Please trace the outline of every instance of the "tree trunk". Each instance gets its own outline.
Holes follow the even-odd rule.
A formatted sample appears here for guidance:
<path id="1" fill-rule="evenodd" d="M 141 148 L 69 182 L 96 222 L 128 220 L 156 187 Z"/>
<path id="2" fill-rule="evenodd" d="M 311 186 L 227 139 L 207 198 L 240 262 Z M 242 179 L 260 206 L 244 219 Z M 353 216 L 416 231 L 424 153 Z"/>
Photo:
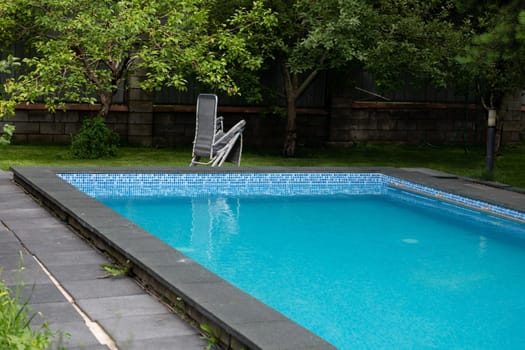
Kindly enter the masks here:
<path id="1" fill-rule="evenodd" d="M 290 94 L 287 94 L 287 120 L 286 135 L 282 153 L 287 157 L 291 157 L 295 156 L 296 144 L 297 135 L 296 124 L 297 115 L 296 110 L 296 100 L 292 91 Z"/>
<path id="2" fill-rule="evenodd" d="M 296 125 L 296 121 L 297 115 L 296 111 L 297 89 L 297 76 L 292 74 L 285 63 L 283 62 L 282 66 L 286 97 L 287 107 L 287 119 L 286 134 L 282 154 L 286 157 L 292 157 L 295 155 L 297 134 Z"/>
<path id="3" fill-rule="evenodd" d="M 105 94 L 101 93 L 100 95 L 101 103 L 101 108 L 98 114 L 105 119 L 108 117 L 112 102 L 112 95 L 110 94 Z"/>
<path id="4" fill-rule="evenodd" d="M 286 95 L 287 107 L 287 120 L 286 135 L 283 150 L 283 156 L 290 157 L 295 156 L 297 140 L 297 100 L 314 80 L 318 74 L 319 70 L 314 70 L 307 74 L 305 79 L 301 80 L 297 73 L 291 73 L 285 61 L 281 62 L 283 75 Z"/>

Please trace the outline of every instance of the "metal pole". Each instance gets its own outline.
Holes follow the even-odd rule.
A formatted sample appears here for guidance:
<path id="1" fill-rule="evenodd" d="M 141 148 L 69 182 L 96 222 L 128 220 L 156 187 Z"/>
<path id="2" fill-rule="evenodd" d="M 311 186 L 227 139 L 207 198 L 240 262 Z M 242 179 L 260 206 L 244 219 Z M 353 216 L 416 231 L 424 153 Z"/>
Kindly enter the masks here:
<path id="1" fill-rule="evenodd" d="M 496 110 L 492 109 L 488 111 L 487 130 L 486 154 L 486 163 L 485 172 L 490 174 L 493 170 L 494 159 L 495 147 L 495 137 L 496 121 L 497 117 Z"/>

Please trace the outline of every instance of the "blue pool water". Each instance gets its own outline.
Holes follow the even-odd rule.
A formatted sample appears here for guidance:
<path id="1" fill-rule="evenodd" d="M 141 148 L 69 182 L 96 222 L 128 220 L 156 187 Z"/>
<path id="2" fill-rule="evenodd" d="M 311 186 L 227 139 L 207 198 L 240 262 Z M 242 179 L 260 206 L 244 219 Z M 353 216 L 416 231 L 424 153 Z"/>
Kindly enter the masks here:
<path id="1" fill-rule="evenodd" d="M 372 194 L 288 195 L 284 196 L 215 194 L 186 196 L 172 195 L 153 196 L 149 195 L 125 196 L 99 193 L 96 198 L 228 281 L 322 337 L 340 349 L 522 349 L 525 343 L 525 225 L 498 218 L 436 200 L 387 187 Z"/>

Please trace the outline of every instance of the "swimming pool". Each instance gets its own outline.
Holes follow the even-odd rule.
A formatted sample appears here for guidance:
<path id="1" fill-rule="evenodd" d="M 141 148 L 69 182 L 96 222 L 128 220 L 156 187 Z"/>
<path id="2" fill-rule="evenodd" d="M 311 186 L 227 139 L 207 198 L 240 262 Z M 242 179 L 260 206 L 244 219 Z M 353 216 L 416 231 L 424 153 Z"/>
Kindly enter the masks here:
<path id="1" fill-rule="evenodd" d="M 392 272 L 401 268 L 412 271 L 414 275 L 419 276 L 415 280 L 429 284 L 440 289 L 462 289 L 463 285 L 478 285 L 484 283 L 489 284 L 499 284 L 494 280 L 487 279 L 471 271 L 457 271 L 458 260 L 464 264 L 475 265 L 479 254 L 487 256 L 487 252 L 493 252 L 496 248 L 500 233 L 490 233 L 485 231 L 481 234 L 469 235 L 455 235 L 454 239 L 461 241 L 466 240 L 475 245 L 474 259 L 467 263 L 461 259 L 463 255 L 457 253 L 455 259 L 446 259 L 447 255 L 454 255 L 449 249 L 457 246 L 458 242 L 445 242 L 439 238 L 439 234 L 432 239 L 428 237 L 422 238 L 414 232 L 396 228 L 396 230 L 390 229 L 387 235 L 376 236 L 368 240 L 372 252 L 379 253 L 380 258 L 375 260 L 376 270 L 372 269 L 369 253 L 363 255 L 364 250 L 354 248 L 364 246 L 365 241 L 355 241 L 351 246 L 354 250 L 346 250 L 351 253 L 348 261 L 351 265 L 345 265 L 338 263 L 340 269 L 346 270 L 352 265 L 361 267 L 361 271 L 354 271 L 355 280 L 363 281 L 364 276 L 377 273 L 378 269 L 390 279 L 386 289 L 384 284 L 379 287 L 370 281 L 360 286 L 355 284 L 349 289 L 353 289 L 354 296 L 366 297 L 366 300 L 354 298 L 354 302 L 360 306 L 353 308 L 353 312 L 347 312 L 347 316 L 351 321 L 348 326 L 344 326 L 345 330 L 342 336 L 343 341 L 346 345 L 342 345 L 330 335 L 321 334 L 342 349 L 347 345 L 353 348 L 365 348 L 371 346 L 375 348 L 386 347 L 403 347 L 411 344 L 416 347 L 417 345 L 436 346 L 444 343 L 435 342 L 437 338 L 445 338 L 452 339 L 452 344 L 464 344 L 458 339 L 453 339 L 460 333 L 453 331 L 465 326 L 465 320 L 473 321 L 471 316 L 475 316 L 471 309 L 461 313 L 464 321 L 455 320 L 455 325 L 442 326 L 443 324 L 427 322 L 419 316 L 411 318 L 407 317 L 401 317 L 396 307 L 400 304 L 409 304 L 418 308 L 422 308 L 422 293 L 418 284 L 411 285 L 404 280 L 398 280 Z M 193 206 L 188 212 L 200 213 L 198 217 L 204 219 L 195 221 L 201 228 L 192 228 L 208 232 L 211 222 L 217 223 L 216 217 L 226 219 L 226 223 L 231 226 L 229 240 L 245 242 L 246 235 L 236 233 L 230 234 L 238 229 L 239 220 L 231 220 L 236 214 L 249 212 L 250 202 L 255 202 L 261 208 L 259 200 L 265 196 L 278 196 L 281 200 L 291 192 L 299 191 L 300 202 L 309 206 L 319 198 L 311 198 L 312 191 L 318 195 L 325 194 L 328 190 L 329 198 L 345 204 L 341 207 L 346 208 L 353 203 L 343 202 L 349 197 L 353 198 L 352 202 L 359 200 L 369 201 L 377 197 L 389 196 L 390 200 L 395 200 L 394 208 L 401 206 L 414 205 L 418 208 L 431 211 L 436 209 L 436 200 L 426 198 L 400 191 L 394 188 L 403 188 L 412 191 L 423 192 L 435 198 L 439 197 L 449 201 L 462 201 L 463 205 L 491 212 L 497 215 L 508 216 L 519 222 L 523 220 L 523 213 L 517 209 L 521 206 L 520 198 L 510 209 L 499 206 L 493 206 L 482 198 L 466 199 L 432 187 L 421 185 L 416 185 L 411 182 L 379 173 L 346 173 L 338 169 L 339 173 L 320 174 L 316 173 L 299 174 L 293 173 L 284 173 L 290 180 L 284 182 L 282 173 L 273 172 L 256 175 L 222 174 L 204 174 L 200 182 L 195 180 L 195 176 L 191 174 L 177 174 L 177 186 L 163 186 L 169 188 L 184 189 L 183 193 L 174 194 L 169 191 L 161 191 L 164 200 L 168 199 L 173 200 L 173 196 L 186 199 L 182 201 Z M 108 198 L 115 197 L 115 190 L 112 195 L 108 192 L 104 193 L 109 188 L 117 189 L 116 193 L 128 196 L 130 191 L 135 193 L 144 200 L 150 197 L 151 191 L 159 193 L 158 187 L 155 191 L 152 178 L 162 179 L 163 184 L 169 183 L 174 176 L 167 174 L 119 174 L 110 176 L 104 173 L 99 174 L 69 175 L 65 176 L 75 177 L 88 185 L 91 189 L 99 192 L 99 196 Z M 222 250 L 217 246 L 209 246 L 210 242 L 202 238 L 193 240 L 193 245 L 187 243 L 179 244 L 178 248 L 206 266 L 197 255 L 191 255 L 196 252 L 211 256 L 218 255 L 232 258 L 235 260 L 229 262 L 230 270 L 237 272 L 235 261 L 239 257 L 235 257 L 235 251 Z M 319 296 L 321 301 L 328 300 L 321 292 L 343 289 L 348 285 L 348 281 L 335 283 L 329 279 L 325 279 L 322 274 L 317 277 L 317 283 L 310 283 L 311 287 L 300 287 L 301 292 L 309 289 Z M 478 229 L 490 224 L 497 227 L 508 225 L 515 230 L 513 234 L 502 240 L 511 240 L 513 246 L 521 244 L 521 223 L 515 223 L 511 224 L 496 218 L 491 218 L 488 222 L 484 216 L 480 216 L 478 222 Z M 297 245 L 288 245 L 286 249 L 281 249 L 287 253 L 276 259 L 281 262 L 280 266 L 289 266 L 288 261 L 305 255 L 310 258 L 302 262 L 303 266 L 309 264 L 314 271 L 318 263 L 312 264 L 315 249 L 308 254 L 301 254 L 301 249 L 296 249 Z M 234 197 L 230 197 L 232 192 L 238 192 L 237 180 L 248 177 L 250 183 L 256 183 L 255 190 L 262 193 L 254 193 L 253 189 L 249 191 L 250 195 L 245 196 L 249 200 L 240 202 Z M 392 255 L 391 250 L 396 247 L 407 250 L 413 254 L 417 251 L 424 256 L 419 255 L 419 259 L 416 264 L 405 261 L 405 257 L 396 253 Z M 342 217 L 349 216 L 353 217 L 352 222 L 363 220 L 363 216 L 360 208 L 354 209 L 347 213 L 342 209 L 336 217 Z M 441 314 L 447 307 L 435 307 L 445 304 L 442 299 L 434 298 L 432 309 L 437 318 L 445 317 Z M 393 340 L 392 333 L 388 336 L 383 332 L 371 331 L 371 322 L 374 318 L 376 323 L 380 320 L 385 321 L 375 325 L 379 330 L 395 328 L 395 336 L 399 340 Z M 316 249 L 324 246 L 325 240 L 315 234 L 306 241 Z M 305 302 L 313 309 L 317 310 L 317 316 L 322 315 L 326 309 L 324 304 L 316 305 L 300 296 L 299 301 Z M 443 261 L 443 266 L 439 267 L 445 273 L 445 277 L 433 275 L 437 267 L 428 266 L 429 261 L 437 261 Z M 500 312 L 494 315 L 510 318 L 508 309 L 502 308 L 502 303 L 495 303 L 496 310 Z M 285 281 L 279 283 L 279 291 L 284 292 L 286 284 L 292 284 L 293 279 L 289 278 L 295 274 L 291 273 Z M 262 280 L 271 281 L 262 268 L 258 267 L 251 271 L 252 275 L 262 275 L 267 276 Z M 271 213 L 268 209 L 262 217 L 271 218 L 277 218 L 282 208 Z M 480 341 L 487 341 L 486 337 L 482 339 L 471 337 L 467 345 L 484 344 Z M 457 210 L 449 205 L 439 201 L 440 211 Z M 476 327 L 481 329 L 479 324 L 470 323 L 467 328 L 471 334 L 476 334 Z M 513 304 L 513 317 L 524 316 L 514 310 L 520 310 L 521 305 Z M 456 179 L 448 179 L 444 177 L 431 177 L 436 182 L 449 182 Z M 518 268 L 510 274 L 518 281 L 522 271 Z M 399 343 L 400 339 L 405 342 L 412 342 L 414 338 L 421 339 L 427 343 Z M 407 293 L 396 294 L 394 286 L 401 286 Z M 271 235 L 274 230 L 266 230 L 269 241 L 275 241 L 276 237 Z M 378 223 L 383 219 L 381 215 L 374 219 L 368 221 L 372 223 Z M 460 215 L 471 215 L 470 210 L 460 209 Z M 513 262 L 506 261 L 514 266 L 524 266 L 517 260 Z M 436 250 L 436 244 L 440 248 L 448 244 L 449 250 Z M 282 311 L 294 319 L 298 319 L 296 315 L 290 314 L 289 310 Z M 364 318 L 358 318 L 366 315 L 375 316 L 363 322 Z M 375 339 L 364 339 L 363 334 L 372 335 Z M 310 317 L 315 321 L 322 321 L 323 317 Z M 213 264 L 218 264 L 212 260 L 208 268 L 214 270 Z M 287 207 L 297 207 L 300 203 L 294 202 Z M 379 243 L 390 242 L 390 246 L 380 246 Z M 437 334 L 436 338 L 430 339 L 427 334 Z M 380 211 L 376 211 L 376 215 L 386 213 L 386 209 Z M 255 212 L 251 215 L 260 220 L 260 215 Z M 519 326 L 519 319 L 514 319 L 513 324 Z M 416 337 L 408 332 L 409 328 L 416 333 Z M 313 220 L 307 226 L 313 226 L 317 220 Z M 497 345 L 504 345 L 508 348 L 510 343 L 501 343 Z M 425 254 L 429 254 L 433 257 L 429 259 L 425 258 Z M 395 265 L 394 262 L 402 262 L 401 267 Z M 378 295 L 386 297 L 378 299 L 372 297 Z M 230 186 L 224 186 L 225 178 L 230 179 L 226 182 Z M 351 182 L 359 184 L 356 186 L 348 186 Z M 279 184 L 269 188 L 268 183 Z M 246 276 L 241 276 L 240 281 L 247 280 Z M 284 307 L 295 304 L 285 302 Z M 410 177 L 411 173 L 404 173 L 405 177 Z M 258 285 L 255 289 L 255 294 L 260 289 Z M 450 298 L 450 294 L 445 294 L 445 299 Z M 215 193 L 211 198 L 209 190 Z M 333 214 L 338 211 L 334 210 L 329 211 Z M 187 228 L 181 231 L 193 231 Z M 136 185 L 131 185 L 131 178 Z M 275 284 L 270 283 L 275 291 Z M 331 326 L 332 331 L 338 328 Z M 510 338 L 518 339 L 511 334 Z M 327 237 L 326 241 L 334 241 Z M 222 177 L 221 181 L 213 182 Z M 497 324 L 492 319 L 491 324 Z M 505 260 L 498 265 L 505 264 Z M 369 308 L 362 308 L 363 304 Z M 517 333 L 523 330 L 518 328 Z M 331 181 L 326 181 L 329 176 Z M 281 178 L 277 182 L 276 177 Z M 94 183 L 101 186 L 93 186 Z M 308 217 L 314 217 L 313 213 Z M 270 250 L 276 246 L 270 246 Z M 360 261 L 368 263 L 356 263 Z M 304 278 L 296 278 L 297 281 Z M 507 297 L 511 292 L 507 291 Z M 259 232 L 257 236 L 263 235 Z M 357 228 L 352 231 L 359 231 Z M 265 295 L 260 298 L 265 299 Z M 266 204 L 262 207 L 267 208 Z M 202 186 L 205 182 L 206 186 Z M 91 206 L 95 206 L 92 202 Z M 331 220 L 335 222 L 339 220 Z"/>

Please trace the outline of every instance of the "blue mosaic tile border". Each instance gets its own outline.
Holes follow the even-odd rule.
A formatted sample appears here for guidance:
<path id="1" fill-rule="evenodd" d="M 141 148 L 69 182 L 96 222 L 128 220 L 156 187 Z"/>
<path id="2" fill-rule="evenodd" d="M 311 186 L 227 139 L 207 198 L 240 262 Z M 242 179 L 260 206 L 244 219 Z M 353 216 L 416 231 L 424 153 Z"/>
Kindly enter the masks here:
<path id="1" fill-rule="evenodd" d="M 449 193 L 426 186 L 378 173 L 200 173 L 172 174 L 161 173 L 151 174 L 73 174 L 56 174 L 64 180 L 90 196 L 96 197 L 159 196 L 172 196 L 189 197 L 215 195 L 266 195 L 271 196 L 344 194 L 355 195 L 382 195 L 387 193 L 390 186 L 404 189 L 492 214 L 508 217 L 525 222 L 525 213 L 476 200 Z"/>
<path id="2" fill-rule="evenodd" d="M 94 197 L 109 196 L 176 196 L 189 197 L 213 195 L 267 195 L 272 196 L 337 194 L 382 194 L 386 191 L 382 174 L 330 173 L 207 173 L 203 174 L 190 173 L 186 174 L 56 174 L 61 178 L 89 195 Z"/>

